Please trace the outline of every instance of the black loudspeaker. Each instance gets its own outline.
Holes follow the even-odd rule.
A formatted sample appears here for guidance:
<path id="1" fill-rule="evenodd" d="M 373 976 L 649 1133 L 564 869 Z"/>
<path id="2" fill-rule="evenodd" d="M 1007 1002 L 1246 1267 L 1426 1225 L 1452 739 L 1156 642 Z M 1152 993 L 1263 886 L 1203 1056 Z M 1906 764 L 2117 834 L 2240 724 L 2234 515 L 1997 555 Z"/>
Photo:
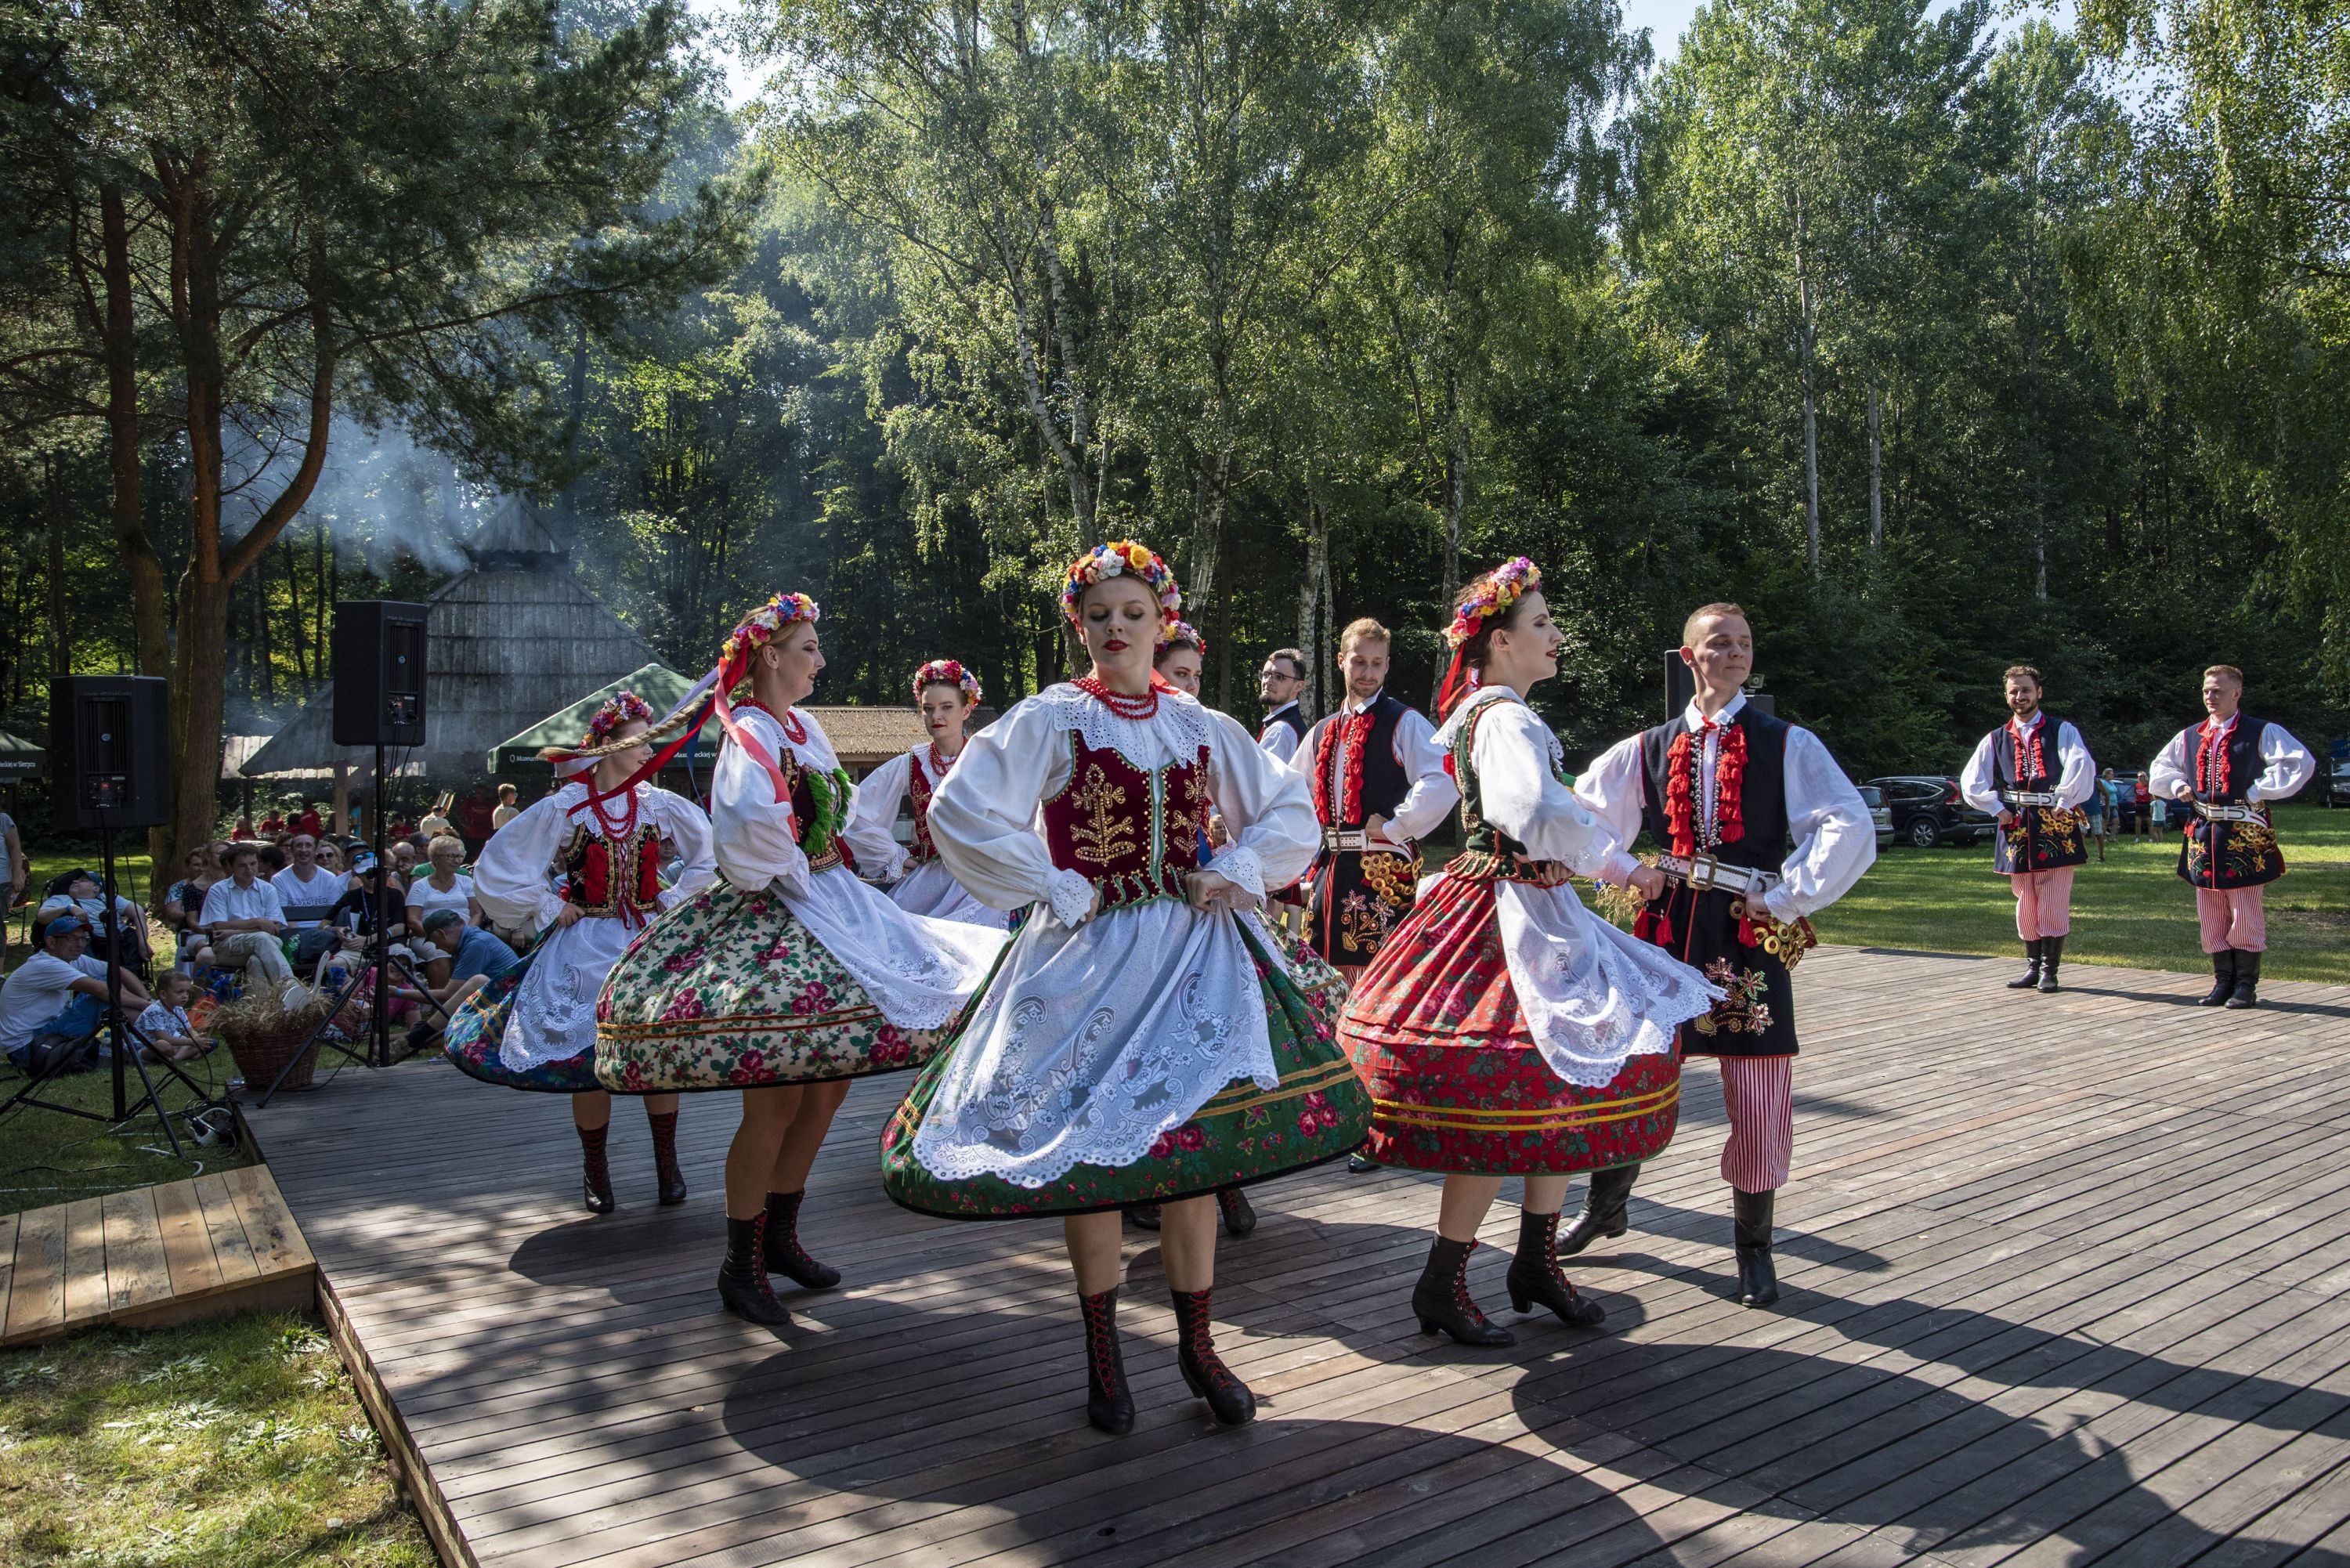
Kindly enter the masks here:
<path id="1" fill-rule="evenodd" d="M 334 688 L 333 740 L 338 746 L 411 746 L 422 744 L 426 739 L 427 606 L 398 601 L 344 601 L 337 606 L 331 649 Z"/>
<path id="2" fill-rule="evenodd" d="M 59 677 L 51 682 L 49 756 L 58 824 L 68 830 L 151 827 L 167 823 L 170 815 L 169 779 L 170 721 L 166 681 L 159 677 Z"/>

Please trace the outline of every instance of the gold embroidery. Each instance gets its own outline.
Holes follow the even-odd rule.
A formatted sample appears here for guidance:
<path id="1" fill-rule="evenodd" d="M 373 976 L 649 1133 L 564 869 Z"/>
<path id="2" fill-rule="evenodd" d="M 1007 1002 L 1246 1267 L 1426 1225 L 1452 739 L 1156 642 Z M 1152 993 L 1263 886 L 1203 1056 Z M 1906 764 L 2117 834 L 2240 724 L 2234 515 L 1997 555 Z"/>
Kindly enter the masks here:
<path id="1" fill-rule="evenodd" d="M 1073 797 L 1091 824 L 1072 824 L 1074 852 L 1079 859 L 1105 867 L 1137 850 L 1137 842 L 1130 836 L 1132 823 L 1116 809 L 1128 800 L 1123 787 L 1111 784 L 1099 764 L 1087 764 L 1084 787 Z"/>

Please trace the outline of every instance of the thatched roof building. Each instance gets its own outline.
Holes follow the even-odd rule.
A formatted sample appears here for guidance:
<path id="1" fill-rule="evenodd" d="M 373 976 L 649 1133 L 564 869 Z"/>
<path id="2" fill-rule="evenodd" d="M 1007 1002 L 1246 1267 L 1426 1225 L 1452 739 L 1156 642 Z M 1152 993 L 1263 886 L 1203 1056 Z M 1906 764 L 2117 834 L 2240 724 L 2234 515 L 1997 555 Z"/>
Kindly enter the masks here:
<path id="1" fill-rule="evenodd" d="M 449 784 L 481 778 L 486 753 L 523 725 L 657 660 L 651 646 L 614 615 L 578 577 L 525 497 L 508 496 L 466 547 L 473 566 L 430 597 L 425 745 L 391 755 L 391 764 Z M 332 683 L 321 690 L 242 766 L 246 776 L 332 768 L 338 760 L 358 772 L 371 763 L 371 752 L 332 744 Z"/>

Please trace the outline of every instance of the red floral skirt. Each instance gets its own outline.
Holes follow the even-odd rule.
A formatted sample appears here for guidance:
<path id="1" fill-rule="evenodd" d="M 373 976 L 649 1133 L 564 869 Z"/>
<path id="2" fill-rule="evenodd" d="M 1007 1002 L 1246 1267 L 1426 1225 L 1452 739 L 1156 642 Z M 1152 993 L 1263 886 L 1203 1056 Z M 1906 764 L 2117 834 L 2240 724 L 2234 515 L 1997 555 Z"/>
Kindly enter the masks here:
<path id="1" fill-rule="evenodd" d="M 1679 1058 L 1671 1052 L 1631 1057 L 1610 1085 L 1588 1090 L 1568 1084 L 1549 1067 L 1523 1025 L 1501 946 L 1493 882 L 1448 876 L 1427 893 L 1380 949 L 1350 996 L 1339 1029 L 1339 1041 L 1371 1091 L 1373 1115 L 1366 1153 L 1382 1164 L 1461 1174 L 1566 1174 L 1646 1161 L 1665 1148 L 1678 1124 Z"/>

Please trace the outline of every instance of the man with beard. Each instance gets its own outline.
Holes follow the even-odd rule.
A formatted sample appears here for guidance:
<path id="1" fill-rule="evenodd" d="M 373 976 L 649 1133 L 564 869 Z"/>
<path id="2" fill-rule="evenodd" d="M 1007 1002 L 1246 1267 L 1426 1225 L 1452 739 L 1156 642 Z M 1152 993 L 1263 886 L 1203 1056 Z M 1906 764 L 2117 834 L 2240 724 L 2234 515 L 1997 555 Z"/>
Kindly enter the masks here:
<path id="1" fill-rule="evenodd" d="M 2043 682 L 2036 668 L 2018 664 L 2003 671 L 2004 697 L 2012 719 L 1980 742 L 1960 778 L 1960 793 L 1970 805 L 1999 819 L 1993 869 L 2010 877 L 2016 902 L 2017 928 L 2029 962 L 2025 974 L 2008 982 L 2008 988 L 2056 992 L 2063 945 L 2069 933 L 2070 901 L 2074 868 L 2087 862 L 2087 824 L 2081 808 L 2097 788 L 2094 761 L 2072 722 L 2051 720 L 2042 711 Z"/>

